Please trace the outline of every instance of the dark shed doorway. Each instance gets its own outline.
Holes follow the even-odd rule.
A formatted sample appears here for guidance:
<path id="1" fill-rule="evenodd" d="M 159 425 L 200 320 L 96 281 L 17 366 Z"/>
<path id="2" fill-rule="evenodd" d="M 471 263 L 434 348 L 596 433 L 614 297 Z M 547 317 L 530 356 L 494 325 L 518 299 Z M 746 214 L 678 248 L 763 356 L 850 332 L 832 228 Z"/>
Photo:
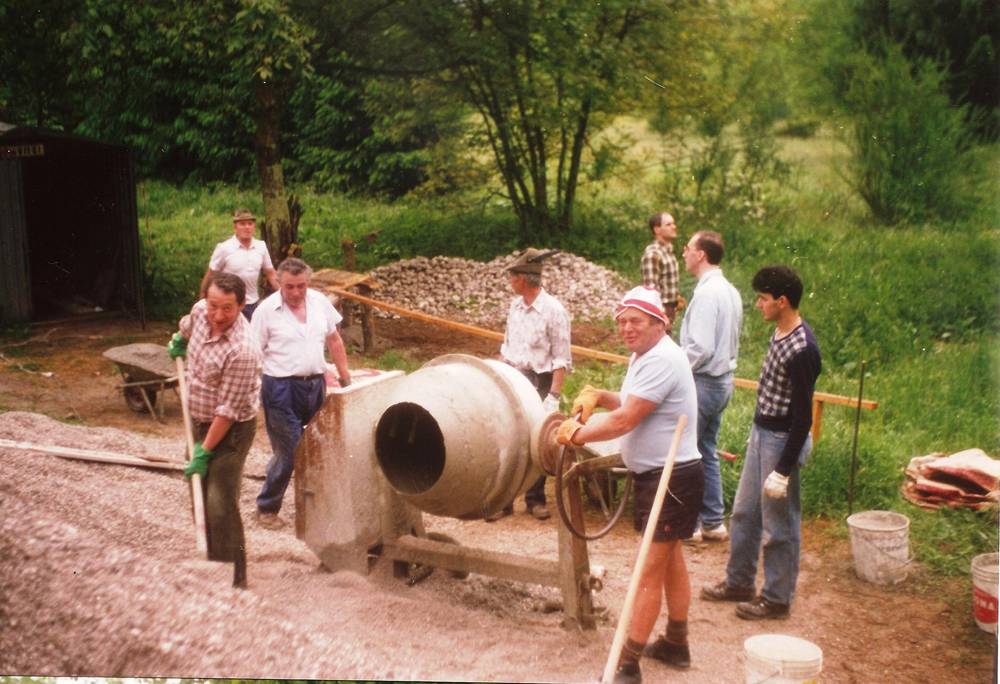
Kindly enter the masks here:
<path id="1" fill-rule="evenodd" d="M 126 311 L 144 321 L 133 165 L 128 149 L 124 147 L 43 129 L 12 126 L 0 123 L 0 310 L 0 319 L 7 321 L 35 321 L 108 311 Z"/>

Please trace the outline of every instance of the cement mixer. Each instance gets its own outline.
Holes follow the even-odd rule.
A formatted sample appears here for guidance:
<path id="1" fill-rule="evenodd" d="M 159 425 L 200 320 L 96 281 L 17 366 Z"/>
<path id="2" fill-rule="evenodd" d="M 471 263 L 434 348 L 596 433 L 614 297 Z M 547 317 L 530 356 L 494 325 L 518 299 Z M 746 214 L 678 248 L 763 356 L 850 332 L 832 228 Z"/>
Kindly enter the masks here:
<path id="1" fill-rule="evenodd" d="M 433 360 L 408 376 L 398 371 L 374 373 L 344 389 L 331 390 L 324 405 L 308 427 L 296 455 L 296 533 L 330 570 L 348 569 L 364 573 L 380 558 L 392 559 L 396 576 L 405 577 L 414 564 L 560 587 L 568 624 L 594 627 L 591 593 L 601 585 L 590 573 L 577 473 L 556 482 L 561 523 L 558 527 L 558 562 L 460 546 L 426 533 L 421 512 L 467 520 L 480 519 L 510 503 L 544 472 L 557 475 L 561 458 L 564 471 L 579 467 L 555 442 L 555 433 L 564 416 L 545 412 L 534 388 L 519 372 L 502 362 L 453 353 Z M 593 459 L 604 467 L 621 465 L 620 458 Z M 573 482 L 560 492 L 559 482 Z M 625 505 L 622 497 L 617 516 Z"/>

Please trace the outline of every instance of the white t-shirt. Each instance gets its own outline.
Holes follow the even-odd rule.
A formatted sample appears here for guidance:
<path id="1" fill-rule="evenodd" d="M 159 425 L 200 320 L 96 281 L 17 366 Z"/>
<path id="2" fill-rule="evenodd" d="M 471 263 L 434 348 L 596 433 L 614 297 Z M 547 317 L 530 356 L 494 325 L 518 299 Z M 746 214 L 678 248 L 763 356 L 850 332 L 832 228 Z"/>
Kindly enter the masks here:
<path id="1" fill-rule="evenodd" d="M 264 241 L 253 238 L 249 247 L 244 247 L 235 235 L 226 240 L 217 244 L 210 259 L 209 267 L 212 271 L 229 273 L 237 276 L 244 282 L 246 289 L 245 304 L 252 304 L 259 300 L 258 286 L 259 275 L 263 269 L 273 270 L 273 264 Z"/>
<path id="2" fill-rule="evenodd" d="M 675 460 L 677 464 L 701 459 L 697 446 L 697 397 L 693 377 L 687 357 L 677 344 L 667 335 L 650 350 L 638 357 L 633 354 L 620 391 L 622 405 L 629 396 L 635 396 L 656 403 L 657 407 L 633 429 L 622 437 L 622 457 L 626 466 L 635 473 L 641 473 L 664 466 L 679 416 L 687 414 L 688 422 L 682 434 Z"/>
<path id="3" fill-rule="evenodd" d="M 284 303 L 280 291 L 273 293 L 263 300 L 253 313 L 251 325 L 254 337 L 258 340 L 263 357 L 263 374 L 274 377 L 305 376 L 324 373 L 326 369 L 325 346 L 327 336 L 334 332 L 342 318 L 325 295 L 309 288 L 306 293 L 306 323 L 301 323 Z"/>

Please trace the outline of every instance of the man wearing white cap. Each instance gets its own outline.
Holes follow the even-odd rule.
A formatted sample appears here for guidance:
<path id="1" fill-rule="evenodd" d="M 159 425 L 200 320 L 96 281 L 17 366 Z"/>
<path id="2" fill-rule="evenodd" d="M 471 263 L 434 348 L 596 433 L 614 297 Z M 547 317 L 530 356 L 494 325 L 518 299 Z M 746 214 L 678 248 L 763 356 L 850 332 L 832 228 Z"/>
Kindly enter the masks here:
<path id="1" fill-rule="evenodd" d="M 272 290 L 277 291 L 280 287 L 275 269 L 265 242 L 254 237 L 256 225 L 254 214 L 245 209 L 238 209 L 233 216 L 233 236 L 216 245 L 201 284 L 201 293 L 204 298 L 209 281 L 213 274 L 224 272 L 233 274 L 243 280 L 247 299 L 241 312 L 250 321 L 253 312 L 259 302 L 258 282 L 262 272 Z"/>
<path id="2" fill-rule="evenodd" d="M 620 335 L 632 355 L 619 393 L 586 386 L 575 401 L 571 412 L 580 417 L 567 419 L 559 428 L 558 439 L 561 444 L 578 445 L 621 437 L 622 459 L 635 479 L 635 528 L 641 532 L 647 522 L 670 444 L 680 416 L 688 416 L 669 481 L 670 494 L 665 500 L 642 573 L 627 640 L 615 675 L 615 684 L 637 684 L 642 681 L 639 660 L 644 654 L 678 668 L 690 667 L 690 654 L 687 641 L 687 621 L 691 593 L 681 540 L 690 536 L 696 526 L 703 495 L 703 473 L 696 439 L 698 407 L 694 382 L 687 356 L 666 333 L 669 322 L 657 290 L 640 286 L 629 291 L 614 312 Z M 668 605 L 667 633 L 647 647 L 646 643 L 661 611 L 661 591 Z M 611 411 L 604 421 L 593 424 L 586 423 L 597 406 Z"/>

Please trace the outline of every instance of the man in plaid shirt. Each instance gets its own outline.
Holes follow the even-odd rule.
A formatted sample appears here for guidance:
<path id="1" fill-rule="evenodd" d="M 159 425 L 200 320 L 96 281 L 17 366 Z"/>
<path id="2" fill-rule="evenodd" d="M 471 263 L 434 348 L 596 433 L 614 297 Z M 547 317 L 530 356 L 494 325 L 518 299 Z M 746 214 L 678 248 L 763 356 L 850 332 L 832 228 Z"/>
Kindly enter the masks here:
<path id="1" fill-rule="evenodd" d="M 701 598 L 712 601 L 737 601 L 736 614 L 743 619 L 787 618 L 794 593 L 799 569 L 801 508 L 799 482 L 799 470 L 811 450 L 812 401 L 816 380 L 821 370 L 820 350 L 811 329 L 797 312 L 804 286 L 795 271 L 785 266 L 769 266 L 758 271 L 752 282 L 758 308 L 766 321 L 774 321 L 775 328 L 759 379 L 756 410 L 731 517 L 731 546 L 725 581 L 702 588 Z M 763 538 L 764 581 L 760 594 L 755 596 L 756 566 Z"/>
<path id="2" fill-rule="evenodd" d="M 196 472 L 202 476 L 209 559 L 234 563 L 234 587 L 247 587 L 245 538 L 239 507 L 239 497 L 244 463 L 255 434 L 261 380 L 261 355 L 250 330 L 250 324 L 241 313 L 245 300 L 245 285 L 239 277 L 228 273 L 215 273 L 210 276 L 205 298 L 196 303 L 190 313 L 180 320 L 179 329 L 168 348 L 172 357 L 187 356 L 186 380 L 189 391 L 189 407 L 196 442 L 192 459 L 185 471 L 187 478 Z"/>
<path id="3" fill-rule="evenodd" d="M 641 259 L 641 268 L 642 282 L 645 287 L 657 290 L 660 294 L 664 310 L 671 322 L 674 320 L 680 300 L 679 287 L 679 271 L 678 262 L 673 251 L 672 241 L 677 237 L 677 226 L 671 214 L 660 211 L 649 218 L 649 226 L 655 241 L 646 247 Z"/>

